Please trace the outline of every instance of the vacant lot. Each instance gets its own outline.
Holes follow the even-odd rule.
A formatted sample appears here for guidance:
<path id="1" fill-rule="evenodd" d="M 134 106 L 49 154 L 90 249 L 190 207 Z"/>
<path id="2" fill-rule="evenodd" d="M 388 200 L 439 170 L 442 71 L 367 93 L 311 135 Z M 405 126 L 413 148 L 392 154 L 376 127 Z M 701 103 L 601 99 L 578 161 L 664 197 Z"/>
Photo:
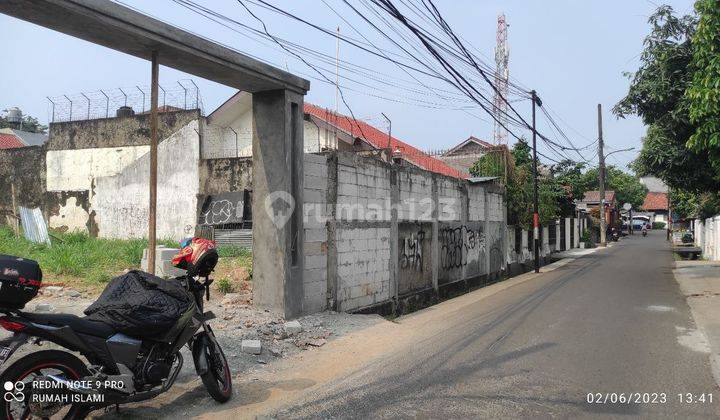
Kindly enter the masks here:
<path id="1" fill-rule="evenodd" d="M 9 254 L 38 261 L 43 269 L 44 283 L 61 283 L 90 290 L 101 289 L 111 279 L 127 269 L 139 269 L 143 251 L 147 246 L 147 239 L 135 239 L 127 240 L 92 238 L 84 233 L 52 233 L 52 246 L 29 242 L 23 237 L 16 237 L 8 227 L 0 227 L 0 254 Z M 221 260 L 215 277 L 219 280 L 225 279 L 222 284 L 227 283 L 227 292 L 235 289 L 237 284 L 251 277 L 252 255 L 248 249 L 232 247 L 220 247 Z M 162 240 L 158 243 L 171 247 L 179 247 L 175 241 Z"/>

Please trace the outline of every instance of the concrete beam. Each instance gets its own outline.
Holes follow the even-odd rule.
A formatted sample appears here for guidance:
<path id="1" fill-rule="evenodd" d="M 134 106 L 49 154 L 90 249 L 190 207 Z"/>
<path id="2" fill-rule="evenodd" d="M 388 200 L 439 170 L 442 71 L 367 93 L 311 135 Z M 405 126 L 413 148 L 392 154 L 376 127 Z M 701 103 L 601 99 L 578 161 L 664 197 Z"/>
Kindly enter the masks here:
<path id="1" fill-rule="evenodd" d="M 287 89 L 304 95 L 310 87 L 309 81 L 266 64 L 241 53 L 107 0 L 0 0 L 0 13 L 42 26 L 100 45 L 141 58 L 150 60 L 152 50 L 158 50 L 160 64 L 248 92 L 255 92 L 280 89 Z"/>

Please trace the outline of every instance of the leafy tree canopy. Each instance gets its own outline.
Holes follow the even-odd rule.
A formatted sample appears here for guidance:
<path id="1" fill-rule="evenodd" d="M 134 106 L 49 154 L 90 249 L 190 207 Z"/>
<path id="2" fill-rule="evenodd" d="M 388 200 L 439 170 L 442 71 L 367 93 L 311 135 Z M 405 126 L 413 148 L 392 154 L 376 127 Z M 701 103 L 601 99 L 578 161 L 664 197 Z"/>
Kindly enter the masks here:
<path id="1" fill-rule="evenodd" d="M 692 80 L 686 92 L 689 105 L 689 113 L 692 123 L 696 124 L 696 130 L 691 136 L 688 143 L 695 151 L 712 151 L 716 166 L 720 166 L 720 38 L 720 2 L 716 0 L 698 0 L 695 4 L 695 9 L 699 17 L 697 27 L 691 42 L 693 67 Z"/>
<path id="2" fill-rule="evenodd" d="M 639 70 L 629 75 L 631 82 L 628 94 L 612 109 L 617 116 L 639 115 L 648 128 L 641 152 L 632 167 L 638 175 L 654 175 L 660 178 L 673 189 L 681 189 L 698 193 L 706 191 L 720 191 L 720 160 L 717 153 L 711 154 L 701 149 L 710 142 L 713 124 L 717 124 L 718 108 L 714 108 L 715 122 L 707 122 L 707 111 L 718 105 L 718 75 L 711 76 L 711 83 L 715 84 L 715 100 L 705 75 L 711 74 L 720 64 L 717 58 L 718 51 L 717 2 L 700 0 L 696 5 L 705 26 L 698 27 L 698 19 L 694 16 L 677 17 L 670 6 L 662 6 L 648 19 L 652 30 L 645 40 Z M 704 123 L 707 127 L 700 142 L 699 129 Z M 712 53 L 713 38 L 715 59 L 709 59 Z M 715 13 L 714 17 L 705 17 L 707 13 Z M 696 144 L 695 149 L 688 148 L 688 144 Z M 703 56 L 705 61 L 699 60 L 698 56 Z M 709 98 L 700 104 L 705 96 Z"/>
<path id="3" fill-rule="evenodd" d="M 643 203 L 648 191 L 646 187 L 640 183 L 639 179 L 635 176 L 627 173 L 613 166 L 607 166 L 605 173 L 605 191 L 611 190 L 615 191 L 618 204 L 631 203 L 634 209 L 639 209 Z M 584 183 L 589 190 L 599 190 L 599 185 L 598 168 L 592 168 L 584 173 Z"/>

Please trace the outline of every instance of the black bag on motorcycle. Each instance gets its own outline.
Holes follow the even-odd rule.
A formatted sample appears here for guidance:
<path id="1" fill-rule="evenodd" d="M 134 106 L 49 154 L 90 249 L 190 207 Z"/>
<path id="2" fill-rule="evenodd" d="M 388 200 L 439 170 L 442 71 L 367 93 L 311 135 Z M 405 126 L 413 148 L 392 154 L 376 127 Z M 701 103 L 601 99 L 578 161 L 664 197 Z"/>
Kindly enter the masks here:
<path id="1" fill-rule="evenodd" d="M 175 324 L 184 313 L 194 305 L 193 296 L 176 280 L 166 280 L 142 271 L 131 271 L 126 274 L 117 277 L 110 281 L 99 298 L 84 311 L 89 319 L 103 322 L 112 326 L 118 331 L 137 338 L 157 338 L 167 333 Z"/>
<path id="2" fill-rule="evenodd" d="M 7 255 L 0 254 L 0 308 L 18 309 L 24 308 L 25 304 L 36 296 L 42 280 L 42 272 L 39 265 L 36 261 Z"/>

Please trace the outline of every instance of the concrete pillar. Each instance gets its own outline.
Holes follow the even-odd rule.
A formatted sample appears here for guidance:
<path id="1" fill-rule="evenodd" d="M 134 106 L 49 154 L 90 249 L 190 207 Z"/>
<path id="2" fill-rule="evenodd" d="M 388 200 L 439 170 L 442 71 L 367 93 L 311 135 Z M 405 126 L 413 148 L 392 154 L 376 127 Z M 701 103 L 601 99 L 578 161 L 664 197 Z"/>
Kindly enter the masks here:
<path id="1" fill-rule="evenodd" d="M 541 251 L 543 256 L 547 256 L 550 252 L 549 237 L 549 227 L 547 226 L 543 226 L 542 229 L 542 246 Z"/>
<path id="2" fill-rule="evenodd" d="M 489 232 L 490 226 L 489 220 L 490 216 L 490 206 L 488 201 L 489 195 L 486 187 L 483 187 L 483 206 L 484 210 L 483 217 L 483 230 L 485 237 L 485 255 L 479 257 L 484 259 L 484 264 L 486 268 L 487 279 L 490 280 L 492 273 L 492 267 L 490 267 L 491 260 L 490 259 L 490 250 L 492 245 L 491 241 L 492 239 Z M 498 277 L 501 273 L 497 273 Z"/>
<path id="3" fill-rule="evenodd" d="M 560 223 L 562 223 L 562 221 L 560 218 L 555 225 L 555 229 L 556 233 L 555 238 L 555 251 L 558 252 L 564 251 L 561 248 L 561 230 Z"/>
<path id="4" fill-rule="evenodd" d="M 579 227 L 580 220 L 579 218 L 575 218 L 573 219 L 574 237 L 574 242 L 573 247 L 578 248 L 579 248 L 579 244 L 580 240 L 579 241 L 580 231 L 580 225 Z"/>
<path id="5" fill-rule="evenodd" d="M 703 246 L 704 228 L 703 223 L 701 219 L 696 219 L 693 221 L 694 229 L 694 237 L 695 245 L 701 248 L 702 250 Z"/>
<path id="6" fill-rule="evenodd" d="M 714 242 L 714 247 L 712 259 L 714 261 L 720 260 L 720 216 L 713 217 L 714 235 L 715 235 Z"/>
<path id="7" fill-rule="evenodd" d="M 397 304 L 399 295 L 399 244 L 398 209 L 400 201 L 399 180 L 398 170 L 393 166 L 390 170 L 390 260 L 390 294 L 393 298 L 394 303 Z"/>
<path id="8" fill-rule="evenodd" d="M 432 225 L 431 252 L 432 270 L 432 284 L 436 293 L 439 292 L 439 230 L 439 205 L 438 182 L 436 174 L 431 174 L 431 191 L 432 213 L 431 211 Z"/>
<path id="9" fill-rule="evenodd" d="M 253 162 L 253 262 L 254 304 L 288 318 L 298 316 L 302 311 L 304 255 L 303 202 L 303 96 L 288 90 L 274 90 L 253 93 L 253 136 L 252 140 Z"/>
<path id="10" fill-rule="evenodd" d="M 565 228 L 565 243 L 566 247 L 565 250 L 568 250 L 573 248 L 573 244 L 571 242 L 571 228 L 572 230 L 571 218 L 564 218 Z"/>
<path id="11" fill-rule="evenodd" d="M 338 259 L 337 244 L 337 216 L 336 212 L 337 208 L 338 176 L 338 157 L 337 153 L 333 153 L 328 156 L 327 166 L 328 174 L 328 189 L 326 195 L 326 209 L 327 221 L 326 225 L 327 231 L 327 259 L 326 263 L 327 275 L 327 307 L 337 311 L 339 310 L 338 295 L 338 286 L 337 263 Z"/>
<path id="12" fill-rule="evenodd" d="M 509 240 L 509 235 L 507 223 L 507 194 L 505 189 L 503 189 L 502 200 L 503 217 L 500 229 L 502 238 L 502 246 L 505 253 L 503 256 L 503 261 L 501 269 L 502 271 L 506 271 L 509 263 L 509 246 L 508 248 Z"/>

